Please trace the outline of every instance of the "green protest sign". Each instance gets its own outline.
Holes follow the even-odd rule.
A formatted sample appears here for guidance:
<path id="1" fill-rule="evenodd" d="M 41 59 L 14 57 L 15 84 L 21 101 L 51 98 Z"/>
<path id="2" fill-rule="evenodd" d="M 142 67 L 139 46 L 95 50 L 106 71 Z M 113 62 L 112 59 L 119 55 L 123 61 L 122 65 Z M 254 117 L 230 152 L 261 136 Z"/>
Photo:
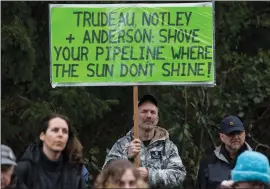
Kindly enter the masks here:
<path id="1" fill-rule="evenodd" d="M 71 4 L 50 4 L 50 43 L 51 65 L 51 82 L 53 87 L 60 86 L 95 86 L 146 85 L 215 85 L 214 54 L 214 46 L 213 5 L 210 1 L 206 3 L 198 3 L 150 4 L 89 4 L 85 5 Z"/>

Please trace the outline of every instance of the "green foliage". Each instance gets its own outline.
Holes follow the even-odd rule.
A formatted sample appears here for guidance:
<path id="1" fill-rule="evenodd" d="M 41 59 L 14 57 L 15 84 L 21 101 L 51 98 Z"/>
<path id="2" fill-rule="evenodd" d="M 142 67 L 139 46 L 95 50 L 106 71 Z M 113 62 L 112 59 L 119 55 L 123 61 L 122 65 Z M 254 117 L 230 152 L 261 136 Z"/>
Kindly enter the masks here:
<path id="1" fill-rule="evenodd" d="M 8 15 L 7 19 L 3 20 L 1 24 L 1 31 L 2 35 L 1 44 L 2 58 L 1 60 L 3 68 L 2 71 L 2 76 L 12 79 L 16 83 L 30 80 L 32 78 L 32 74 L 33 66 L 35 62 L 35 50 L 32 45 L 32 37 L 31 32 L 27 27 L 33 23 L 33 19 L 30 16 L 30 11 L 27 6 L 25 2 L 11 2 L 13 8 L 14 6 L 14 10 L 4 6 L 8 4 L 4 3 L 2 8 L 4 15 Z M 15 12 L 19 7 L 25 11 L 17 11 L 20 13 Z M 30 18 L 24 21 L 23 17 L 27 17 Z"/>

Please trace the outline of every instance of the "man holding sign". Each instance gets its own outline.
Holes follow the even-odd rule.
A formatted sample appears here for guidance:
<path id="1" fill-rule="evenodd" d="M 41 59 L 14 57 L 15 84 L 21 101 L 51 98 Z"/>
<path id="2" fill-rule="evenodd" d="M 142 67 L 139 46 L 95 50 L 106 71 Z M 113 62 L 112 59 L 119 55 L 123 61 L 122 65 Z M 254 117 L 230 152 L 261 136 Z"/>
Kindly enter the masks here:
<path id="1" fill-rule="evenodd" d="M 156 126 L 159 118 L 158 113 L 157 100 L 152 95 L 145 95 L 140 99 L 138 106 L 138 111 L 139 139 L 134 139 L 134 133 L 133 129 L 127 133 L 127 135 L 118 140 L 113 146 L 106 158 L 105 163 L 103 167 L 107 166 L 109 162 L 118 159 L 128 159 L 133 162 L 136 155 L 139 154 L 140 160 L 140 164 L 138 169 L 143 177 L 147 180 L 151 188 L 155 188 L 166 187 L 166 188 L 179 187 L 182 185 L 186 175 L 186 171 L 178 152 L 176 145 L 170 140 L 168 131 L 163 128 Z"/>

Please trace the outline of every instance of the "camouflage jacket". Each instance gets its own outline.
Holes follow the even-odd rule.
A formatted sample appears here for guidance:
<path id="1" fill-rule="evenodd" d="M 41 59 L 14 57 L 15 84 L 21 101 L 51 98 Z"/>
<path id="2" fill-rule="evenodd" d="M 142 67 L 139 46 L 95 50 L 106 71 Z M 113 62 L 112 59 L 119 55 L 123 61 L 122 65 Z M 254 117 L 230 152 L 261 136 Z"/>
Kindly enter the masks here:
<path id="1" fill-rule="evenodd" d="M 142 142 L 140 156 L 140 167 L 146 167 L 148 170 L 148 183 L 151 188 L 169 187 L 172 188 L 183 186 L 182 185 L 186 175 L 186 170 L 178 153 L 178 150 L 176 146 L 173 142 L 169 140 L 169 133 L 164 129 L 156 126 L 155 130 L 155 134 L 153 138 L 146 148 Z M 110 151 L 107 156 L 103 168 L 107 165 L 110 161 L 118 159 L 128 159 L 127 156 L 129 144 L 134 138 L 133 131 L 129 131 L 125 136 L 121 138 L 115 143 Z"/>

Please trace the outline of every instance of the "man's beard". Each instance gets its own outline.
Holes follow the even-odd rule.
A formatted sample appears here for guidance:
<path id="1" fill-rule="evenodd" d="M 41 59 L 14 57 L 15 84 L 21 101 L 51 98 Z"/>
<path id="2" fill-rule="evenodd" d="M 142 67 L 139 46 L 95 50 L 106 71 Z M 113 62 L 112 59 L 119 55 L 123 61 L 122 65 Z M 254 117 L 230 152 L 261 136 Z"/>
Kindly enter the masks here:
<path id="1" fill-rule="evenodd" d="M 144 130 L 146 131 L 144 132 L 149 132 L 154 128 L 151 128 L 151 125 L 147 125 Z"/>
<path id="2" fill-rule="evenodd" d="M 145 132 L 150 132 L 154 127 L 154 123 L 153 122 L 149 123 L 151 121 L 146 121 L 148 122 L 145 122 L 141 125 L 144 127 L 142 127 Z"/>
<path id="3" fill-rule="evenodd" d="M 229 145 L 230 150 L 235 152 L 239 150 L 241 147 L 241 145 L 239 144 L 233 144 Z"/>

